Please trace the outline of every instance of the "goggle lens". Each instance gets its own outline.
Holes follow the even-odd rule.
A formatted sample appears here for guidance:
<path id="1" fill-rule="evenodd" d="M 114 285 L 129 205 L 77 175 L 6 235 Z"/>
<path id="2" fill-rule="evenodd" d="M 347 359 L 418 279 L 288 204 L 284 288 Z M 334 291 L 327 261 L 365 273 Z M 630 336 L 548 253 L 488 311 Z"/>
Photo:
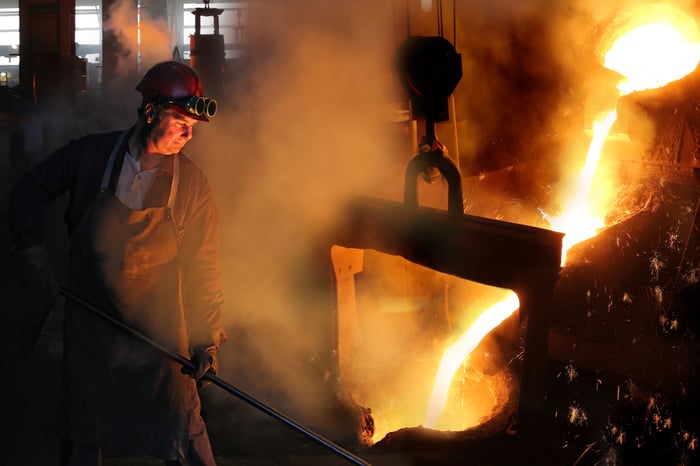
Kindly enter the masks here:
<path id="1" fill-rule="evenodd" d="M 208 118 L 212 118 L 217 113 L 218 107 L 217 101 L 215 99 L 196 96 L 189 96 L 175 99 L 166 99 L 164 103 L 176 105 L 187 111 L 189 113 L 198 116 L 204 115 Z"/>
<path id="2" fill-rule="evenodd" d="M 195 96 L 191 96 L 180 99 L 176 99 L 173 103 L 178 104 L 184 108 L 189 112 L 198 116 L 204 115 L 209 118 L 213 117 L 217 111 L 217 103 L 215 99 Z"/>
<path id="3" fill-rule="evenodd" d="M 206 109 L 206 103 L 205 99 L 201 98 L 199 98 L 195 101 L 194 108 L 194 113 L 197 115 L 201 115 L 205 113 Z M 188 107 L 188 111 L 193 112 Z"/>
<path id="4" fill-rule="evenodd" d="M 217 112 L 218 108 L 218 104 L 216 100 L 214 99 L 208 99 L 206 103 L 206 108 L 205 112 L 208 117 L 213 117 Z"/>

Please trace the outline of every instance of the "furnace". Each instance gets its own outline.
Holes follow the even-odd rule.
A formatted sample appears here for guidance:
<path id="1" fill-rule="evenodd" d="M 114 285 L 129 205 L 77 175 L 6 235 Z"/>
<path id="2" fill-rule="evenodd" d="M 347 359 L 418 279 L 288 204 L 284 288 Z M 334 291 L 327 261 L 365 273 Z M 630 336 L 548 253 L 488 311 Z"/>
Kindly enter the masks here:
<path id="1" fill-rule="evenodd" d="M 493 311 L 498 316 L 495 327 L 505 320 L 505 332 L 494 332 L 503 340 L 501 345 L 493 344 L 488 356 L 466 370 L 472 372 L 447 402 L 451 414 L 434 416 L 451 418 L 444 430 L 463 431 L 478 424 L 500 422 L 500 430 L 512 429 L 523 439 L 537 431 L 542 421 L 547 344 L 553 293 L 560 269 L 563 234 L 534 227 L 463 214 L 460 203 L 451 202 L 447 211 L 418 206 L 412 166 L 437 165 L 442 173 L 448 174 L 450 199 L 462 199 L 461 185 L 449 178 L 451 172 L 449 159 L 436 162 L 433 155 L 426 153 L 416 156 L 407 170 L 405 202 L 361 198 L 349 206 L 345 219 L 328 241 L 336 288 L 335 317 L 338 392 L 347 394 L 355 402 L 372 410 L 376 429 L 374 438 L 365 440 L 371 445 L 398 428 L 423 426 L 431 389 L 446 342 L 469 327 L 464 322 L 477 322 L 485 309 L 507 299 L 505 311 Z M 509 365 L 509 354 L 522 347 L 522 361 Z M 471 346 L 477 345 L 491 331 L 490 327 Z M 457 358 L 459 366 L 466 354 Z M 373 399 L 377 406 L 366 406 Z"/>

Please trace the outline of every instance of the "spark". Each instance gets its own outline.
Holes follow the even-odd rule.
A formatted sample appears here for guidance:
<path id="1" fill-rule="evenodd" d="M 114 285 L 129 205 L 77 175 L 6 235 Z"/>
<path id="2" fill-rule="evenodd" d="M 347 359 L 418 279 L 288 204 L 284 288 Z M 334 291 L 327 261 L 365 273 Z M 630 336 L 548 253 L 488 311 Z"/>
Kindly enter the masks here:
<path id="1" fill-rule="evenodd" d="M 570 383 L 578 377 L 578 373 L 576 369 L 572 363 L 568 363 L 564 368 L 563 374 L 564 374 L 569 383 Z M 562 375 L 562 371 L 558 375 L 558 377 Z"/>
<path id="2" fill-rule="evenodd" d="M 668 237 L 667 244 L 669 248 L 670 249 L 674 249 L 674 248 L 680 237 L 677 233 L 670 233 Z"/>
<path id="3" fill-rule="evenodd" d="M 626 437 L 626 433 L 624 431 L 620 431 L 616 437 L 615 439 L 615 443 L 621 445 L 625 442 Z"/>
<path id="4" fill-rule="evenodd" d="M 655 280 L 659 280 L 660 271 L 665 268 L 665 264 L 660 258 L 657 252 L 655 252 L 653 257 L 650 259 L 650 263 L 651 273 Z"/>
<path id="5" fill-rule="evenodd" d="M 586 423 L 588 419 L 586 413 L 579 407 L 573 405 L 569 407 L 568 419 L 571 424 L 582 425 Z"/>
<path id="6" fill-rule="evenodd" d="M 512 363 L 517 360 L 520 361 L 524 360 L 524 354 L 525 350 L 524 345 L 518 347 L 518 349 L 510 360 L 509 363 L 513 364 Z"/>
<path id="7" fill-rule="evenodd" d="M 692 285 L 693 285 L 697 284 L 700 280 L 700 270 L 697 268 L 693 268 L 687 272 L 683 277 L 683 278 L 687 284 Z"/>
<path id="8" fill-rule="evenodd" d="M 656 408 L 656 400 L 654 397 L 650 397 L 649 400 L 647 407 L 647 412 L 648 412 Z"/>
<path id="9" fill-rule="evenodd" d="M 615 425 L 611 425 L 609 428 L 609 433 L 608 435 L 614 444 L 623 445 L 626 439 L 626 432 L 621 428 Z"/>
<path id="10" fill-rule="evenodd" d="M 675 319 L 675 318 L 670 321 L 669 329 L 672 330 L 678 330 L 679 326 L 679 324 L 678 319 Z"/>
<path id="11" fill-rule="evenodd" d="M 660 286 L 656 286 L 657 287 L 654 287 L 653 292 L 655 299 L 660 306 L 663 302 L 663 290 Z"/>

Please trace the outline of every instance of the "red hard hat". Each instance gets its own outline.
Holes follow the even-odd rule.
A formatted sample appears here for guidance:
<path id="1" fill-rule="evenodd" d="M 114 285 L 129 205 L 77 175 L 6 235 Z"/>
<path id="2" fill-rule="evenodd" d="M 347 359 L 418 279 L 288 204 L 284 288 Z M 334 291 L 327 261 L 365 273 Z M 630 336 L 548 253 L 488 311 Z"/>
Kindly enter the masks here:
<path id="1" fill-rule="evenodd" d="M 203 97 L 203 84 L 194 70 L 185 64 L 175 61 L 167 61 L 156 64 L 147 71 L 140 82 L 135 88 L 142 93 L 144 102 L 173 99 L 177 99 L 194 96 Z M 206 115 L 194 115 L 176 102 L 168 102 L 169 106 L 177 110 L 184 115 L 203 121 L 209 121 Z"/>

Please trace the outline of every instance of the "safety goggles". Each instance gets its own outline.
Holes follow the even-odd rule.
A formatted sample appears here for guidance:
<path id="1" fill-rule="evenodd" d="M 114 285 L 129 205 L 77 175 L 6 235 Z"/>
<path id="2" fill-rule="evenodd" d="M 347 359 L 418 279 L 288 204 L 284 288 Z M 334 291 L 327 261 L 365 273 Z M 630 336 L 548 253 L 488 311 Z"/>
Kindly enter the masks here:
<path id="1" fill-rule="evenodd" d="M 211 118 L 217 113 L 218 107 L 217 101 L 215 99 L 196 96 L 185 96 L 187 97 L 159 99 L 158 103 L 161 104 L 175 105 L 192 115 L 199 117 Z"/>

